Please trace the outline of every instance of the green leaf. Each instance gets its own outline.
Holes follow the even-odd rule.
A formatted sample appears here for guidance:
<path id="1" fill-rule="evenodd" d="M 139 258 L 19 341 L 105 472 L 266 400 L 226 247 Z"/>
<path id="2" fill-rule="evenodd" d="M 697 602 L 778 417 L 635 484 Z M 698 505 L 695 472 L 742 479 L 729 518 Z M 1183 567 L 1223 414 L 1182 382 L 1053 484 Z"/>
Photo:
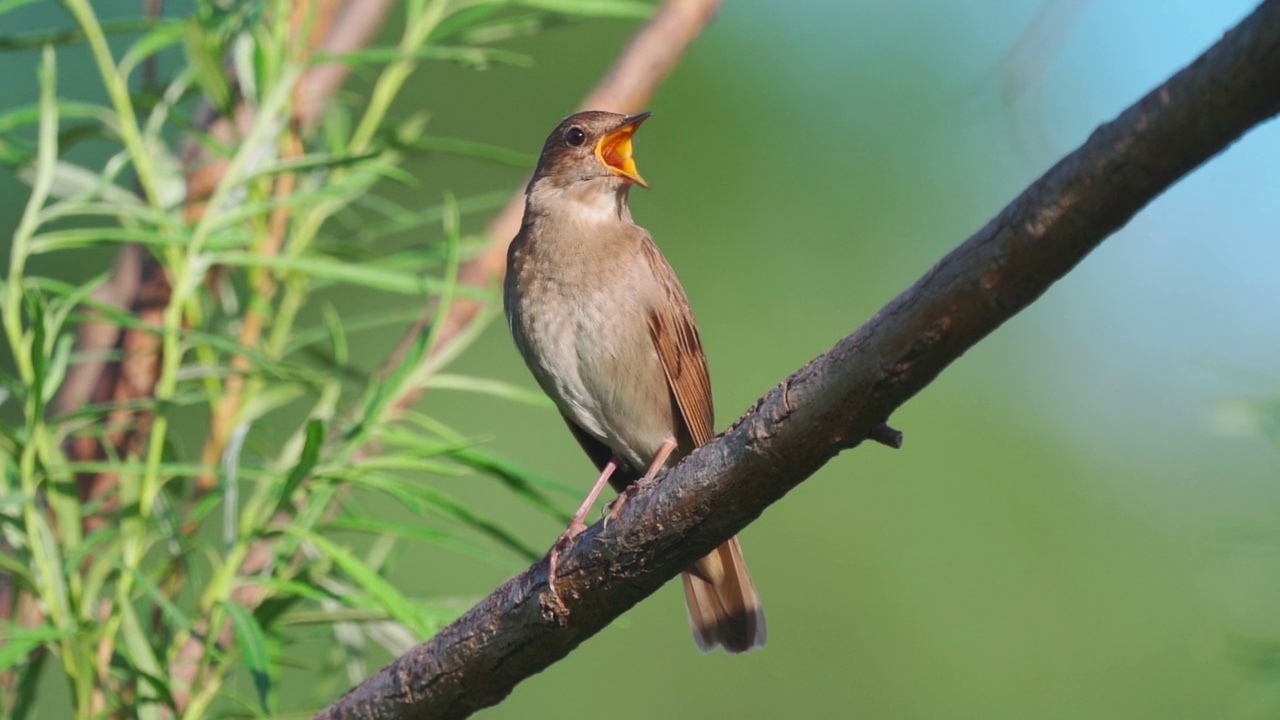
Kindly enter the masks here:
<path id="1" fill-rule="evenodd" d="M 381 151 L 373 150 L 361 153 L 343 154 L 316 153 L 278 161 L 251 174 L 246 177 L 245 183 L 264 177 L 268 177 L 291 172 L 297 173 L 323 169 L 328 170 L 360 164 L 381 155 Z"/>
<path id="2" fill-rule="evenodd" d="M 264 520 L 268 521 L 277 514 L 285 511 L 291 507 L 290 503 L 293 493 L 315 466 L 318 461 L 325 434 L 325 424 L 323 420 L 314 417 L 307 422 L 305 434 L 305 442 L 298 461 L 284 483 L 274 509 Z"/>
<path id="3" fill-rule="evenodd" d="M 109 109 L 102 106 L 68 100 L 58 100 L 58 111 L 61 119 L 92 119 L 103 125 L 114 125 L 116 115 Z M 15 107 L 0 114 L 0 132 L 5 132 L 39 122 L 41 105 L 34 103 Z"/>
<path id="4" fill-rule="evenodd" d="M 38 691 L 40 675 L 46 660 L 52 654 L 46 653 L 41 653 L 19 669 L 15 696 L 18 700 L 12 709 L 10 720 L 25 720 L 30 716 L 34 716 L 33 711 L 36 705 L 37 698 L 42 696 Z"/>
<path id="5" fill-rule="evenodd" d="M 30 246 L 31 255 L 47 253 L 56 251 L 99 246 L 111 243 L 129 243 L 134 242 L 157 248 L 174 247 L 185 244 L 185 238 L 173 234 L 130 228 L 104 228 L 69 229 L 44 233 L 32 239 Z"/>
<path id="6" fill-rule="evenodd" d="M 112 562 L 122 573 L 132 574 L 133 580 L 156 605 L 167 619 L 170 625 L 185 631 L 191 631 L 193 626 L 187 615 L 183 613 L 145 573 L 139 571 L 135 572 L 121 563 Z"/>
<path id="7" fill-rule="evenodd" d="M 73 636 L 76 633 L 47 625 L 42 625 L 30 628 L 8 625 L 0 628 L 0 662 L 0 673 L 26 660 L 32 651 L 42 646 Z"/>
<path id="8" fill-rule="evenodd" d="M 156 700 L 159 693 L 170 695 L 169 689 L 162 681 L 157 688 L 157 679 L 165 675 L 146 632 L 142 627 L 134 607 L 131 603 L 125 603 L 120 610 L 121 614 L 120 632 L 123 640 L 124 650 L 132 666 L 132 671 L 142 677 L 150 678 L 152 682 L 142 683 L 139 689 L 138 708 L 140 720 L 150 720 L 159 716 Z"/>
<path id="9" fill-rule="evenodd" d="M 437 292 L 441 283 L 435 278 L 421 277 L 387 268 L 366 266 L 335 261 L 326 258 L 310 257 L 264 256 L 246 252 L 233 251 L 215 254 L 214 263 L 251 267 L 255 266 L 272 268 L 389 292 L 417 295 L 423 295 Z"/>
<path id="10" fill-rule="evenodd" d="M 0 569 L 11 574 L 11 579 L 7 582 L 29 589 L 34 589 L 34 579 L 31 573 L 31 568 L 14 555 L 12 550 L 6 549 L 5 553 L 0 551 Z"/>
<path id="11" fill-rule="evenodd" d="M 654 6 L 648 3 L 631 0 L 516 0 L 512 4 L 542 11 L 581 17 L 625 19 L 647 19 L 653 14 Z"/>
<path id="12" fill-rule="evenodd" d="M 330 559 L 349 577 L 360 586 L 377 605 L 382 608 L 394 619 L 416 630 L 422 630 L 422 623 L 418 613 L 406 598 L 378 573 L 353 554 L 324 537 L 317 534 L 290 529 L 289 531 L 314 546 Z"/>
<path id="13" fill-rule="evenodd" d="M 473 141 L 439 137 L 422 137 L 415 140 L 395 143 L 397 147 L 433 152 L 436 152 L 477 159 L 526 170 L 533 170 L 538 158 L 531 154 Z"/>
<path id="14" fill-rule="evenodd" d="M 413 321 L 423 312 L 419 309 L 407 309 L 396 311 L 383 311 L 344 320 L 342 327 L 344 335 L 349 336 L 355 333 L 381 328 L 390 325 L 397 325 Z M 287 352 L 294 352 L 305 347 L 315 344 L 328 337 L 332 344 L 333 337 L 330 328 L 326 325 L 305 329 L 296 333 L 289 343 Z"/>
<path id="15" fill-rule="evenodd" d="M 175 44 L 184 40 L 188 34 L 187 23 L 179 20 L 157 20 L 149 20 L 149 30 L 131 46 L 121 60 L 122 74 L 128 75 L 132 69 L 150 57 Z"/>
<path id="16" fill-rule="evenodd" d="M 10 12 L 24 6 L 38 2 L 42 0 L 0 0 L 0 15 Z"/>
<path id="17" fill-rule="evenodd" d="M 421 483 L 373 473 L 356 472 L 348 474 L 347 480 L 353 484 L 366 486 L 400 498 L 412 509 L 428 509 L 465 525 L 490 538 L 529 562 L 537 560 L 542 554 L 524 542 L 497 522 L 474 512 L 455 500 L 440 492 Z"/>
<path id="18" fill-rule="evenodd" d="M 502 482 L 509 490 L 550 516 L 567 523 L 571 517 L 546 498 L 534 485 L 539 483 L 536 475 L 525 471 L 513 464 L 471 449 L 459 449 L 454 456 L 457 460 L 484 472 Z M 554 488 L 564 490 L 563 486 L 553 483 Z"/>
<path id="19" fill-rule="evenodd" d="M 532 58 L 525 54 L 490 48 L 463 46 L 426 45 L 410 52 L 397 47 L 379 47 L 339 54 L 318 54 L 315 63 L 338 62 L 350 65 L 363 65 L 382 64 L 403 60 L 440 60 L 457 62 L 478 69 L 485 69 L 494 64 L 502 64 L 520 67 L 528 67 L 532 65 Z"/>
<path id="20" fill-rule="evenodd" d="M 45 46 L 83 42 L 87 36 L 80 28 L 68 28 L 44 32 L 39 32 L 16 36 L 0 36 L 0 51 L 17 51 L 30 50 Z M 138 31 L 149 27 L 152 21 L 140 19 L 131 19 L 119 21 L 102 23 L 99 28 L 106 35 Z M 22 6 L 41 0 L 5 0 L 0 3 L 0 15 Z"/>
<path id="21" fill-rule="evenodd" d="M 265 415 L 298 399 L 306 393 L 307 389 L 303 384 L 278 381 L 265 387 L 242 406 L 237 421 L 240 423 L 253 422 Z"/>
<path id="22" fill-rule="evenodd" d="M 297 581 L 265 578 L 254 578 L 252 582 L 256 585 L 260 585 L 271 591 L 272 597 L 295 597 L 317 601 L 336 599 L 333 594 L 321 588 L 305 583 Z"/>
<path id="23" fill-rule="evenodd" d="M 489 395 L 506 400 L 547 408 L 554 408 L 554 404 L 543 392 L 529 390 L 499 380 L 441 373 L 430 376 L 424 381 L 423 387 L 429 389 L 463 391 Z"/>
<path id="24" fill-rule="evenodd" d="M 483 44 L 496 43 L 530 35 L 554 26 L 563 24 L 567 21 L 563 17 L 541 13 L 521 13 L 506 15 L 468 28 L 460 32 L 460 39 L 466 43 Z"/>
<path id="25" fill-rule="evenodd" d="M 505 8 L 497 3 L 489 3 L 465 8 L 451 14 L 440 22 L 428 37 L 432 43 L 452 37 L 461 32 L 480 24 L 496 14 L 502 12 Z"/>
<path id="26" fill-rule="evenodd" d="M 328 524 L 329 529 L 359 532 L 379 536 L 393 536 L 424 541 L 450 549 L 490 559 L 496 559 L 492 553 L 473 543 L 421 524 L 407 524 L 360 517 L 337 518 Z"/>
<path id="27" fill-rule="evenodd" d="M 253 678 L 260 702 L 264 711 L 269 713 L 269 694 L 271 686 L 270 671 L 265 633 L 258 621 L 248 610 L 238 603 L 228 601 L 221 603 L 231 620 L 238 643 Z"/>
<path id="28" fill-rule="evenodd" d="M 32 340 L 29 349 L 33 378 L 32 387 L 38 390 L 33 395 L 37 401 L 37 406 L 32 414 L 37 417 L 43 413 L 44 394 L 38 391 L 44 389 L 48 359 L 45 348 L 47 332 L 44 316 L 46 305 L 43 297 L 34 291 L 24 293 L 24 303 L 27 308 L 32 335 Z"/>
<path id="29" fill-rule="evenodd" d="M 417 211 L 403 213 L 388 222 L 366 229 L 359 234 L 359 239 L 364 242 L 396 232 L 437 224 L 444 219 L 446 207 L 443 203 Z M 462 199 L 456 202 L 456 211 L 463 215 L 492 210 L 503 206 L 510 200 L 511 192 L 504 190 Z"/>
<path id="30" fill-rule="evenodd" d="M 46 405 L 51 401 L 63 382 L 70 359 L 71 353 L 75 343 L 75 337 L 70 334 L 63 334 L 57 338 L 53 354 L 47 372 L 42 391 L 42 404 Z"/>
<path id="31" fill-rule="evenodd" d="M 50 194 L 57 199 L 74 199 L 82 201 L 92 198 L 98 198 L 105 202 L 117 205 L 145 207 L 144 203 L 133 193 L 118 186 L 102 175 L 65 161 L 59 161 L 55 164 Z M 18 177 L 29 184 L 33 182 L 33 169 L 25 168 L 18 173 Z M 61 146 L 66 147 L 68 143 L 62 141 Z"/>
<path id="32" fill-rule="evenodd" d="M 222 68 L 222 59 L 224 55 L 216 37 L 212 33 L 207 33 L 196 18 L 191 18 L 185 25 L 185 40 L 184 44 L 188 58 L 195 70 L 197 83 L 217 108 L 225 111 L 230 109 L 231 91 Z"/>

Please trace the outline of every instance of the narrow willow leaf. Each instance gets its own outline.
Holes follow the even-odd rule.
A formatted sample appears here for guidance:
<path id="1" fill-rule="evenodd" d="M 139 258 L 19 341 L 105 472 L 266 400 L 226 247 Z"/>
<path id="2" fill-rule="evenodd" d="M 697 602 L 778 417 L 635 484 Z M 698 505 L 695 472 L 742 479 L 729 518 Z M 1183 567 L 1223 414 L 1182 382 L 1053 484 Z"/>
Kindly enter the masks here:
<path id="1" fill-rule="evenodd" d="M 75 341 L 75 336 L 68 334 L 64 334 L 57 337 L 52 357 L 47 372 L 42 391 L 42 404 L 46 405 L 51 401 L 63 382 Z"/>
<path id="2" fill-rule="evenodd" d="M 339 62 L 350 65 L 368 65 L 383 64 L 403 60 L 439 60 L 456 62 L 479 69 L 485 69 L 494 63 L 522 67 L 532 66 L 532 58 L 522 53 L 490 48 L 463 46 L 446 46 L 433 44 L 424 46 L 409 52 L 397 47 L 379 47 L 339 54 L 320 54 L 315 59 L 315 63 L 332 62 Z"/>
<path id="3" fill-rule="evenodd" d="M 530 35 L 540 31 L 567 22 L 562 17 L 543 13 L 506 14 L 499 18 L 470 27 L 460 33 L 460 40 L 465 43 L 482 45 L 501 42 Z"/>
<path id="4" fill-rule="evenodd" d="M 634 0 L 515 0 L 511 4 L 528 8 L 549 12 L 580 17 L 647 20 L 655 9 L 651 4 Z"/>
<path id="5" fill-rule="evenodd" d="M 94 247 L 110 243 L 129 243 L 133 242 L 159 248 L 181 246 L 185 241 L 183 237 L 172 234 L 140 229 L 102 227 L 104 228 L 83 228 L 46 232 L 32 239 L 30 251 L 33 255 L 80 248 Z"/>
<path id="6" fill-rule="evenodd" d="M 420 308 L 395 311 L 385 311 L 345 320 L 342 327 L 345 335 L 381 328 L 390 325 L 397 325 L 413 321 L 421 314 Z M 315 344 L 327 337 L 333 339 L 327 324 L 297 332 L 291 341 L 287 352 L 294 352 L 304 347 Z"/>
<path id="7" fill-rule="evenodd" d="M 269 696 L 271 686 L 270 669 L 265 632 L 256 618 L 244 606 L 230 601 L 221 603 L 230 618 L 239 646 L 249 670 L 253 677 L 259 700 L 264 711 L 270 713 Z"/>
<path id="8" fill-rule="evenodd" d="M 31 342 L 27 349 L 30 354 L 30 364 L 33 374 L 31 385 L 33 389 L 40 391 L 45 385 L 48 358 L 46 349 L 47 331 L 44 314 L 46 307 L 45 298 L 36 292 L 25 292 L 23 298 L 27 310 L 31 331 Z M 43 413 L 44 394 L 40 392 L 32 392 L 37 401 L 36 407 L 32 413 L 35 418 Z"/>
<path id="9" fill-rule="evenodd" d="M 254 578 L 252 582 L 255 585 L 260 585 L 268 589 L 273 597 L 286 597 L 295 596 L 299 598 L 317 601 L 335 599 L 333 594 L 313 585 L 297 581 L 266 578 Z"/>
<path id="10" fill-rule="evenodd" d="M 410 602 L 384 578 L 353 554 L 324 537 L 313 533 L 301 533 L 300 538 L 311 544 L 331 560 L 366 593 L 375 602 L 393 618 L 411 627 L 417 628 L 421 626 L 419 615 Z"/>
<path id="11" fill-rule="evenodd" d="M 82 42 L 86 37 L 82 30 L 75 28 L 64 29 L 16 36 L 0 36 L 0 51 L 12 51 L 31 50 L 45 46 L 59 45 Z M 139 31 L 148 27 L 151 21 L 136 19 L 102 23 L 100 29 L 105 34 L 114 34 Z M 9 0 L 0 3 L 0 15 L 9 11 L 38 0 Z"/>
<path id="12" fill-rule="evenodd" d="M 134 582 L 160 610 L 171 626 L 190 632 L 193 628 L 190 618 L 180 610 L 144 572 L 139 571 L 135 572 L 121 563 L 113 562 L 112 564 L 122 573 L 132 575 Z"/>
<path id="13" fill-rule="evenodd" d="M 448 39 L 463 31 L 483 22 L 494 15 L 506 9 L 500 4 L 491 2 L 486 4 L 473 5 L 457 11 L 451 14 L 440 22 L 433 30 L 430 36 L 431 42 L 437 42 Z"/>
<path id="14" fill-rule="evenodd" d="M 302 384 L 285 382 L 276 382 L 267 386 L 260 392 L 252 397 L 242 408 L 237 420 L 242 423 L 251 423 L 271 412 L 280 408 L 302 397 L 307 392 L 307 386 Z"/>
<path id="15" fill-rule="evenodd" d="M 150 26 L 146 33 L 135 42 L 124 55 L 120 63 L 122 75 L 128 75 L 136 67 L 148 58 L 184 40 L 187 30 L 186 22 L 178 20 L 156 19 L 149 22 Z"/>
<path id="16" fill-rule="evenodd" d="M 526 170 L 532 170 L 538 158 L 531 154 L 473 141 L 439 137 L 423 137 L 410 142 L 397 143 L 398 147 L 416 150 L 441 153 L 477 159 Z"/>
<path id="17" fill-rule="evenodd" d="M 197 19 L 191 18 L 185 25 L 184 45 L 188 58 L 196 73 L 197 83 L 218 109 L 226 110 L 230 108 L 231 91 L 221 65 L 224 55 L 216 38 L 202 27 Z"/>
<path id="18" fill-rule="evenodd" d="M 506 400 L 547 408 L 554 408 L 554 404 L 544 393 L 525 389 L 512 384 L 497 380 L 450 374 L 434 374 L 422 382 L 425 389 L 462 391 L 490 395 Z"/>
<path id="19" fill-rule="evenodd" d="M 114 184 L 100 174 L 65 161 L 58 161 L 55 166 L 50 194 L 55 198 L 64 200 L 68 199 L 87 200 L 92 198 L 116 205 L 144 207 L 144 203 L 133 193 Z M 19 170 L 18 178 L 30 185 L 34 179 L 32 169 Z"/>
<path id="20" fill-rule="evenodd" d="M 443 513 L 485 534 L 529 562 L 536 561 L 542 554 L 497 523 L 471 511 L 459 503 L 439 493 L 431 492 L 433 504 Z"/>
<path id="21" fill-rule="evenodd" d="M 335 364 L 346 367 L 349 361 L 349 348 L 345 330 L 341 318 L 336 309 L 330 304 L 325 304 L 323 311 L 324 325 L 328 331 Z"/>
<path id="22" fill-rule="evenodd" d="M 316 625 L 328 626 L 338 622 L 347 622 L 356 623 L 384 621 L 389 617 L 386 611 L 374 608 L 335 607 L 331 610 L 317 610 L 292 612 L 282 617 L 279 624 L 283 626 Z"/>
<path id="23" fill-rule="evenodd" d="M 271 257 L 242 252 L 217 253 L 213 261 L 221 264 L 250 267 L 256 266 L 272 268 L 389 292 L 419 295 L 436 292 L 440 286 L 439 281 L 433 278 L 420 277 L 386 268 L 355 265 L 317 257 L 291 257 L 279 256 Z"/>
<path id="24" fill-rule="evenodd" d="M 246 182 L 261 178 L 292 172 L 297 173 L 323 169 L 327 170 L 361 164 L 380 155 L 382 151 L 370 151 L 356 154 L 331 154 L 323 153 L 304 155 L 294 158 L 278 161 L 247 176 Z"/>
<path id="25" fill-rule="evenodd" d="M 544 479 L 513 464 L 472 449 L 461 449 L 453 456 L 459 461 L 469 465 L 497 479 L 515 494 L 552 517 L 567 523 L 570 517 L 537 489 L 535 485 L 547 483 Z M 564 491 L 565 487 L 551 482 L 552 487 Z"/>
<path id="26" fill-rule="evenodd" d="M 37 698 L 43 696 L 38 690 L 41 672 L 50 653 L 42 653 L 32 658 L 31 662 L 18 669 L 18 678 L 16 683 L 15 704 L 12 708 L 12 714 L 9 720 L 25 720 L 29 717 L 34 717 L 34 711 Z"/>
<path id="27" fill-rule="evenodd" d="M 264 523 L 277 514 L 282 512 L 289 508 L 293 493 L 301 483 L 311 472 L 318 460 L 325 433 L 325 423 L 322 419 L 313 418 L 307 422 L 305 434 L 305 442 L 299 460 L 290 473 L 281 489 L 276 505 L 270 515 L 263 519 Z"/>
<path id="28" fill-rule="evenodd" d="M 26 5 L 37 3 L 43 0 L 0 0 L 0 15 L 10 12 Z"/>
<path id="29" fill-rule="evenodd" d="M 27 659 L 31 652 L 38 648 L 72 636 L 73 632 L 64 630 L 48 625 L 42 625 L 35 627 L 20 627 L 6 624 L 0 627 L 0 652 L 0 673 Z"/>
<path id="30" fill-rule="evenodd" d="M 59 114 L 62 119 L 92 119 L 103 125 L 111 126 L 115 125 L 115 115 L 110 109 L 102 106 L 68 100 L 59 100 Z M 16 107 L 0 113 L 0 132 L 7 132 L 20 127 L 37 123 L 40 117 L 40 105 L 35 103 Z"/>
<path id="31" fill-rule="evenodd" d="M 420 524 L 407 524 L 360 517 L 334 519 L 328 525 L 328 529 L 351 531 L 371 534 L 377 536 L 393 536 L 424 541 L 452 550 L 465 552 L 492 560 L 497 558 L 493 554 L 480 546 L 463 539 Z"/>
<path id="32" fill-rule="evenodd" d="M 525 543 L 498 523 L 474 512 L 441 492 L 419 482 L 403 479 L 387 474 L 356 471 L 350 471 L 342 474 L 334 473 L 351 484 L 382 492 L 399 500 L 407 509 L 420 515 L 430 511 L 460 523 L 489 538 L 531 563 L 543 554 Z"/>
<path id="33" fill-rule="evenodd" d="M 364 241 L 393 233 L 440 223 L 444 218 L 446 207 L 442 204 L 417 211 L 405 213 L 394 218 L 389 222 L 366 229 L 360 236 Z M 509 201 L 511 195 L 509 191 L 504 190 L 458 200 L 456 204 L 458 212 L 463 215 L 490 210 L 501 207 Z"/>
<path id="34" fill-rule="evenodd" d="M 6 549 L 5 553 L 0 551 L 0 569 L 10 574 L 9 582 L 28 589 L 34 589 L 34 581 L 30 567 L 14 554 L 12 549 Z M 7 518 L 0 518 L 2 520 Z"/>
<path id="35" fill-rule="evenodd" d="M 146 632 L 143 628 L 131 603 L 124 603 L 120 609 L 121 617 L 120 632 L 123 640 L 124 650 L 132 666 L 131 670 L 138 675 L 153 678 L 160 678 L 166 674 L 162 668 Z M 140 683 L 139 693 L 138 712 L 139 720 L 154 720 L 159 718 L 158 707 L 156 701 L 158 697 L 156 683 Z M 160 686 L 168 695 L 169 689 L 161 682 Z"/>

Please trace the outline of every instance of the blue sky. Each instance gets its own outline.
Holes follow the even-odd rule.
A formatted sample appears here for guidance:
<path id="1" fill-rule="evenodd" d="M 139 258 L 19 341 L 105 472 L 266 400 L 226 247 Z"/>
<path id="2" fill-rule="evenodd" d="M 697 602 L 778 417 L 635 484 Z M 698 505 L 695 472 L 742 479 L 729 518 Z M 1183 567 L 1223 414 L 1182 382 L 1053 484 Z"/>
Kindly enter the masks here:
<path id="1" fill-rule="evenodd" d="M 1056 381 L 1047 386 L 1039 369 L 1029 384 L 1050 395 L 1066 427 L 1096 439 L 1107 435 L 1112 424 L 1159 421 L 1169 413 L 1193 413 L 1209 425 L 1220 400 L 1241 396 L 1262 396 L 1280 391 L 1280 375 L 1275 370 L 1280 343 L 1280 128 L 1269 122 L 1187 178 L 1157 200 L 1041 301 L 1036 323 L 1044 329 L 1039 353 Z M 955 95 L 932 106 L 943 121 L 990 125 L 996 146 L 983 149 L 1001 170 L 1001 203 L 1108 120 L 1202 52 L 1257 5 L 1241 0 L 1138 0 L 1110 2 L 1017 0 L 977 3 L 855 3 L 827 0 L 820 2 L 751 4 L 754 28 L 805 57 L 794 81 L 829 85 L 834 72 L 876 72 L 875 63 L 911 63 L 911 49 L 902 47 L 902 37 L 920 36 L 952 53 L 958 82 Z M 1000 67 L 1025 32 L 1029 38 L 1024 85 L 1011 105 L 1000 101 Z"/>

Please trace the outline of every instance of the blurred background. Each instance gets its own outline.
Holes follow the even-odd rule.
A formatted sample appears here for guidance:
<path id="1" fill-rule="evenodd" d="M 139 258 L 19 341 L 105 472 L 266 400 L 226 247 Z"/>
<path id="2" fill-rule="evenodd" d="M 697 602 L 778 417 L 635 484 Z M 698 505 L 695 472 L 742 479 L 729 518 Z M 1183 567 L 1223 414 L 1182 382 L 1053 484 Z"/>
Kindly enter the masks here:
<path id="1" fill-rule="evenodd" d="M 601 715 L 617 720 L 659 717 L 1068 718 L 1258 718 L 1280 716 L 1280 455 L 1258 407 L 1280 392 L 1280 127 L 1264 126 L 1166 193 L 1037 303 L 973 350 L 892 418 L 907 440 L 901 452 L 867 445 L 836 459 L 743 532 L 743 544 L 769 618 L 769 646 L 747 656 L 699 655 L 688 633 L 679 583 L 671 584 L 482 717 L 501 718 Z M 729 0 L 651 104 L 654 117 L 637 137 L 637 163 L 653 189 L 633 193 L 632 209 L 671 260 L 691 297 L 709 359 L 721 430 L 783 377 L 854 329 L 1090 133 L 1200 53 L 1256 6 L 1249 0 L 988 0 L 982 3 Z M 497 67 L 483 74 L 433 63 L 418 71 L 400 113 L 426 109 L 432 133 L 478 140 L 530 153 L 594 83 L 638 26 L 627 21 L 573 23 L 506 46 L 537 58 L 534 68 Z M 421 406 L 515 462 L 585 491 L 595 473 L 552 410 L 441 390 L 424 398 Z M 410 595 L 474 601 L 524 566 L 520 561 L 489 563 L 429 546 L 399 559 L 391 580 Z M 390 190 L 403 203 L 453 190 L 462 197 L 518 186 L 521 171 L 434 155 L 408 166 L 422 186 Z M 426 479 L 492 514 L 534 546 L 549 545 L 562 528 L 489 481 Z M 453 370 L 535 388 L 500 323 L 493 323 Z M 34 99 L 36 53 L 9 53 L 0 82 L 0 107 Z M 27 188 L 0 174 L 0 245 L 8 246 Z M 365 336 L 351 349 L 359 364 L 375 369 L 399 339 L 399 330 Z M 67 23 L 55 5 L 7 18 L 6 33 Z M 104 269 L 111 255 L 87 254 L 81 267 L 37 265 L 33 271 L 79 279 Z M 385 308 L 386 297 L 353 293 L 339 299 L 342 312 Z M 64 62 L 60 96 L 96 86 Z M 367 73 L 347 84 L 348 93 L 368 94 Z M 105 19 L 124 3 L 98 3 Z M 310 693 L 302 672 L 284 676 Z"/>

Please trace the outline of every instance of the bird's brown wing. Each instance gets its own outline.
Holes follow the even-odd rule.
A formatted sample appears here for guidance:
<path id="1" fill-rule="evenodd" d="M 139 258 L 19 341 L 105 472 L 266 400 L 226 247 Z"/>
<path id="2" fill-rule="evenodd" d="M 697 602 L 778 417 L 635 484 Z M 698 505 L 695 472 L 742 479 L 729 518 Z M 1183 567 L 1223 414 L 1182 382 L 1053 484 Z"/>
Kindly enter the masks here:
<path id="1" fill-rule="evenodd" d="M 651 268 L 666 292 L 665 301 L 650 309 L 648 320 L 650 334 L 660 359 L 672 394 L 695 446 L 706 444 L 714 437 L 714 416 L 709 371 L 697 328 L 684 291 L 670 266 L 652 241 L 646 239 L 644 249 Z"/>

